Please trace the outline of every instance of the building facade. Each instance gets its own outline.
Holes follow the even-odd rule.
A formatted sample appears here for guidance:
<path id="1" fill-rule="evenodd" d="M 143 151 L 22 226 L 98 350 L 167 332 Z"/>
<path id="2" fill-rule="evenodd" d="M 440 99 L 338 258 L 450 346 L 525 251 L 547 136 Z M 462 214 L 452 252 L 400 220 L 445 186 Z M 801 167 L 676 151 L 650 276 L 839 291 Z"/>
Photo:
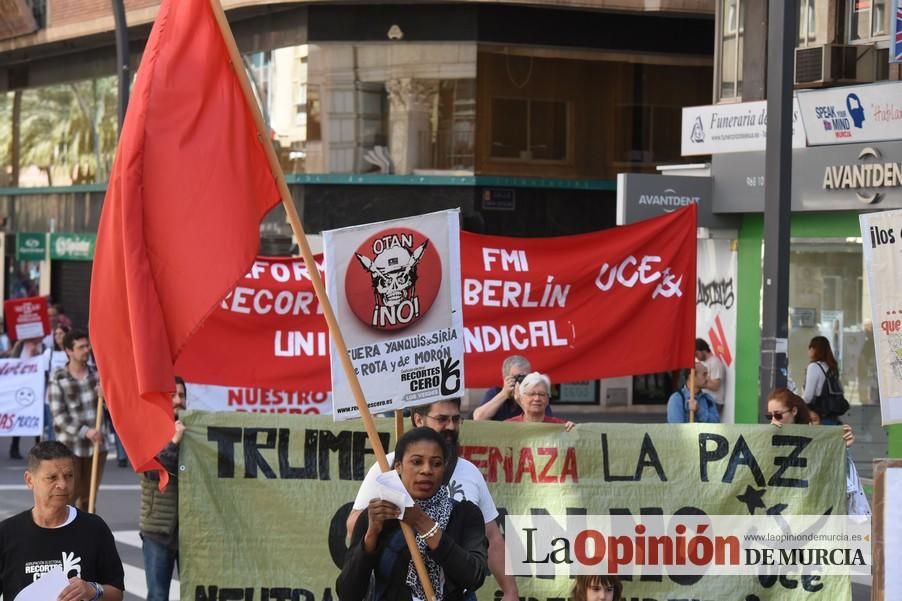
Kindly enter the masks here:
<path id="1" fill-rule="evenodd" d="M 311 232 L 460 206 L 464 229 L 491 234 L 537 236 L 576 234 L 615 226 L 617 172 L 652 172 L 657 164 L 680 162 L 680 122 L 682 106 L 710 103 L 715 33 L 715 0 L 568 0 L 520 2 L 471 0 L 458 2 L 381 3 L 225 1 L 224 5 L 307 231 Z M 108 4 L 92 0 L 14 0 L 31 11 L 36 30 L 0 38 L 0 108 L 0 211 L 6 211 L 8 232 L 95 232 L 116 141 L 115 28 Z M 29 287 L 49 294 L 86 319 L 90 263 L 19 261 L 7 250 L 6 296 Z M 132 70 L 137 65 L 157 7 L 155 0 L 126 1 Z M 279 208 L 263 223 L 261 253 L 288 253 L 291 233 Z"/>
<path id="2" fill-rule="evenodd" d="M 789 307 L 788 374 L 801 391 L 808 359 L 807 344 L 814 335 L 826 335 L 840 363 L 842 382 L 853 407 L 846 419 L 855 427 L 857 442 L 852 451 L 861 471 L 869 476 L 871 458 L 902 454 L 902 434 L 897 427 L 881 428 L 869 296 L 864 269 L 858 215 L 863 212 L 899 207 L 899 188 L 882 190 L 872 198 L 871 191 L 825 185 L 825 168 L 871 161 L 871 151 L 891 161 L 900 154 L 899 141 L 884 141 L 877 144 L 842 144 L 796 148 L 793 153 Z M 892 1 L 803 0 L 799 1 L 799 29 L 795 52 L 795 86 L 797 91 L 848 86 L 850 94 L 867 94 L 872 85 L 900 79 L 900 65 L 889 62 Z M 739 218 L 738 255 L 736 381 L 736 421 L 754 423 L 762 419 L 758 400 L 762 274 L 764 151 L 752 153 L 715 154 L 711 163 L 714 211 Z M 748 0 L 717 0 L 714 102 L 723 104 L 766 99 L 765 78 L 767 3 Z"/>

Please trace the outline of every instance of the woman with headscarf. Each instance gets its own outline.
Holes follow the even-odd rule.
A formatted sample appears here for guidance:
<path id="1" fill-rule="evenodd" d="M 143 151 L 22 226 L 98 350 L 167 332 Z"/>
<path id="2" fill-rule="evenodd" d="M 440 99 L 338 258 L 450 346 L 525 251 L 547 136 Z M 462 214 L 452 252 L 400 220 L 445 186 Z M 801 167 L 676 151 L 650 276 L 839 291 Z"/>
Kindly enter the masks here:
<path id="1" fill-rule="evenodd" d="M 400 520 L 409 525 L 416 533 L 417 545 L 423 558 L 436 599 L 443 601 L 462 601 L 468 593 L 481 587 L 487 572 L 487 543 L 484 520 L 479 509 L 470 502 L 452 500 L 447 486 L 442 484 L 448 457 L 447 446 L 442 436 L 430 428 L 421 427 L 409 431 L 400 438 L 395 448 L 394 465 L 402 483 L 415 502 L 403 512 L 393 503 L 373 498 L 356 523 L 343 567 L 336 584 L 336 590 L 340 601 L 362 601 L 373 586 L 371 601 L 425 600 L 426 596 L 416 571 L 400 527 Z"/>

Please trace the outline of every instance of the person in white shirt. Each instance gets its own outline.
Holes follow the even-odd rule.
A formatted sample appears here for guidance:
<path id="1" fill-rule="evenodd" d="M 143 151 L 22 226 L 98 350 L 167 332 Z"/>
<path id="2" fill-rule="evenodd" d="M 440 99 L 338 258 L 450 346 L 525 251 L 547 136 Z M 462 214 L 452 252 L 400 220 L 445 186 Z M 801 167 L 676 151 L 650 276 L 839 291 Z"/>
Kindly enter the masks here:
<path id="1" fill-rule="evenodd" d="M 460 398 L 414 407 L 411 411 L 411 419 L 414 427 L 429 427 L 443 435 L 451 450 L 451 458 L 448 465 L 446 480 L 452 496 L 455 500 L 465 500 L 474 503 L 482 512 L 489 544 L 488 555 L 488 565 L 503 593 L 503 601 L 519 601 L 519 594 L 515 578 L 504 573 L 504 540 L 496 520 L 499 514 L 486 484 L 484 477 L 477 467 L 467 460 L 458 457 L 458 439 L 461 422 Z M 368 506 L 369 502 L 374 496 L 373 490 L 376 485 L 376 478 L 381 471 L 378 464 L 374 464 L 362 483 L 347 521 L 347 533 L 352 533 L 358 517 Z M 388 453 L 387 458 L 389 465 L 393 464 L 393 453 Z"/>
<path id="2" fill-rule="evenodd" d="M 702 390 L 714 399 L 720 414 L 723 415 L 725 382 L 725 368 L 722 362 L 712 351 L 707 341 L 701 338 L 696 338 L 695 352 L 696 360 L 702 362 L 707 369 L 707 384 Z"/>

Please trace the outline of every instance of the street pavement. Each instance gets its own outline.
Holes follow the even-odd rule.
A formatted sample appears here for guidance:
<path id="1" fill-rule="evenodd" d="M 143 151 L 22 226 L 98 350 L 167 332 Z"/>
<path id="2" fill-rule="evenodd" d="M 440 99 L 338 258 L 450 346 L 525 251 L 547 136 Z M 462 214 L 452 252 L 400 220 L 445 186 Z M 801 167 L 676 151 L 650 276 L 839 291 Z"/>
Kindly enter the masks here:
<path id="1" fill-rule="evenodd" d="M 125 601 L 144 601 L 146 597 L 146 585 L 143 558 L 138 530 L 140 491 L 138 476 L 129 468 L 119 468 L 114 458 L 110 458 L 107 462 L 97 501 L 97 512 L 106 522 L 113 532 L 119 554 L 124 565 L 126 590 Z M 8 454 L 8 438 L 0 438 L 0 521 L 33 506 L 31 493 L 25 486 L 23 479 L 25 460 L 10 460 Z M 871 595 L 870 578 L 856 578 L 852 583 L 853 601 L 870 601 Z M 178 582 L 174 579 L 170 591 L 170 601 L 180 600 Z M 30 445 L 23 438 L 22 453 L 26 453 Z"/>

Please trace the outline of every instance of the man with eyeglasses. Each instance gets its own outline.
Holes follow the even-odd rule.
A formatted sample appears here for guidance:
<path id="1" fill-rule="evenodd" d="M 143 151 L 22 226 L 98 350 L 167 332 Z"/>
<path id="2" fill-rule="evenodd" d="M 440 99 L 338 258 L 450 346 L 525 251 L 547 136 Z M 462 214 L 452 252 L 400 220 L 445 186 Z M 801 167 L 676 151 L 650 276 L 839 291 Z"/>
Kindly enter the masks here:
<path id="1" fill-rule="evenodd" d="M 489 545 L 488 554 L 488 565 L 503 593 L 503 601 L 518 601 L 519 595 L 515 577 L 504 574 L 504 540 L 496 520 L 499 514 L 481 472 L 468 460 L 458 457 L 459 435 L 461 425 L 460 398 L 414 407 L 411 411 L 411 420 L 414 427 L 429 427 L 443 436 L 452 452 L 444 475 L 453 499 L 470 501 L 478 506 L 483 515 Z M 347 532 L 351 533 L 360 513 L 365 510 L 374 495 L 373 490 L 376 485 L 376 478 L 381 471 L 376 463 L 368 472 L 355 499 L 353 508 L 347 520 Z M 390 466 L 393 462 L 394 454 L 389 452 L 387 459 Z"/>
<path id="2" fill-rule="evenodd" d="M 186 408 L 186 388 L 184 380 L 180 377 L 176 377 L 176 391 L 172 396 L 173 411 L 175 419 L 175 434 L 165 448 L 156 457 L 170 475 L 168 486 L 164 492 L 159 491 L 159 475 L 156 471 L 144 472 L 141 479 L 141 502 L 139 524 L 144 559 L 147 590 L 147 601 L 168 601 L 173 570 L 178 558 L 178 448 L 186 427 L 178 418 L 177 412 Z"/>
<path id="3" fill-rule="evenodd" d="M 506 421 L 522 414 L 522 410 L 517 401 L 519 384 L 525 376 L 533 371 L 530 363 L 524 356 L 514 355 L 506 358 L 502 365 L 503 386 L 488 389 L 480 405 L 473 411 L 473 419 L 479 421 L 485 420 L 500 421 Z M 549 404 L 544 413 L 549 416 L 553 415 Z"/>

